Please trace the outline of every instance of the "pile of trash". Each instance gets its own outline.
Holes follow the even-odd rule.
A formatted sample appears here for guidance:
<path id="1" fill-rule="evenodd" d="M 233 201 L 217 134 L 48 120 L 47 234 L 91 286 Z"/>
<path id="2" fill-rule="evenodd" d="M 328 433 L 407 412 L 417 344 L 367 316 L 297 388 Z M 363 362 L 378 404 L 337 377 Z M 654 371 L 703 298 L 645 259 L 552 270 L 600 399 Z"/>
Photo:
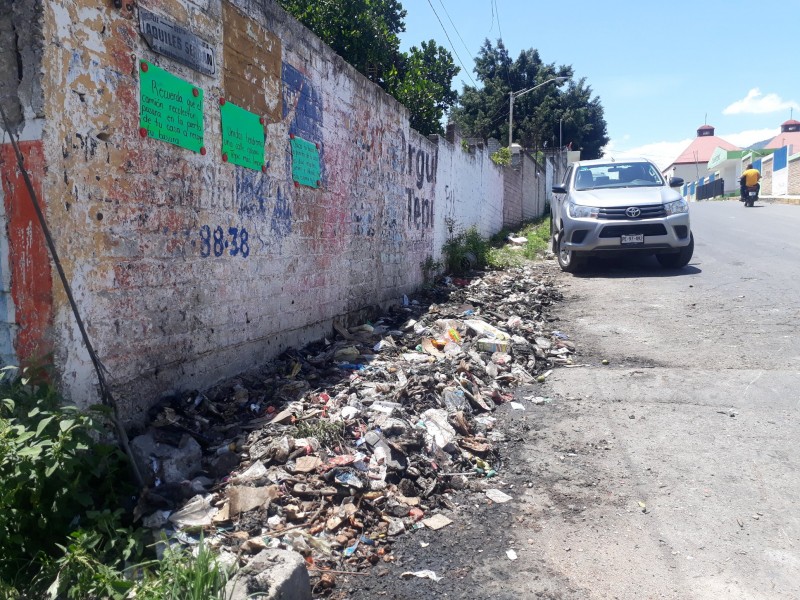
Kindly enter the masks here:
<path id="1" fill-rule="evenodd" d="M 131 441 L 134 453 L 151 480 L 142 494 L 135 514 L 146 526 L 186 543 L 196 543 L 200 530 L 223 558 L 239 565 L 266 548 L 289 548 L 303 555 L 318 589 L 335 586 L 335 571 L 356 571 L 381 561 L 392 561 L 391 540 L 405 532 L 425 527 L 439 529 L 451 522 L 442 512 L 451 507 L 445 491 L 470 488 L 479 479 L 491 478 L 504 467 L 496 446 L 503 436 L 494 430 L 493 409 L 499 404 L 513 401 L 515 386 L 541 382 L 555 365 L 570 364 L 575 348 L 565 335 L 552 329 L 548 308 L 561 298 L 547 264 L 482 274 L 470 279 L 447 278 L 413 299 L 406 298 L 371 321 L 346 328 L 338 324 L 329 338 L 298 350 L 289 350 L 258 372 L 214 389 L 168 398 L 152 409 L 149 430 Z"/>

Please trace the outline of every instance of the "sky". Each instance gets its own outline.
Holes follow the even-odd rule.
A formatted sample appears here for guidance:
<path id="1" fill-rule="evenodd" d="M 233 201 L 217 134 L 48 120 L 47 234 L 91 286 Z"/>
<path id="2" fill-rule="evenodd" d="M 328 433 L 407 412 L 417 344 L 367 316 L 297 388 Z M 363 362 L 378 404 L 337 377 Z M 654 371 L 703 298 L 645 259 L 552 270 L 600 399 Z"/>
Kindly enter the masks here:
<path id="1" fill-rule="evenodd" d="M 797 32 L 800 0 L 762 0 L 754 3 L 737 0 L 673 0 L 669 3 L 646 0 L 565 1 L 517 0 L 401 0 L 406 14 L 406 32 L 400 35 L 402 50 L 432 39 L 452 52 L 455 64 L 462 68 L 453 85 L 458 90 L 475 83 L 474 58 L 484 40 L 502 40 L 514 60 L 522 50 L 537 48 L 544 64 L 571 65 L 576 79 L 584 78 L 603 106 L 609 141 L 605 154 L 617 157 L 645 156 L 664 169 L 692 142 L 700 125 L 713 125 L 716 135 L 740 147 L 772 138 L 788 118 L 800 119 L 800 36 Z"/>

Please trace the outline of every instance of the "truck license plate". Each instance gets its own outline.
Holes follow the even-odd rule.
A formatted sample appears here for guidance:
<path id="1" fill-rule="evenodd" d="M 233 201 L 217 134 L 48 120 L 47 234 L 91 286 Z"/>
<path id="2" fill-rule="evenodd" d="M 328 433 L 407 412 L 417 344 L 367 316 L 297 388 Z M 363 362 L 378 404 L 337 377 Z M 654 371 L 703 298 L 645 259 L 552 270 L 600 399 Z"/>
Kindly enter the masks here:
<path id="1" fill-rule="evenodd" d="M 630 235 L 621 235 L 621 245 L 636 245 L 644 243 L 644 234 L 632 234 Z"/>

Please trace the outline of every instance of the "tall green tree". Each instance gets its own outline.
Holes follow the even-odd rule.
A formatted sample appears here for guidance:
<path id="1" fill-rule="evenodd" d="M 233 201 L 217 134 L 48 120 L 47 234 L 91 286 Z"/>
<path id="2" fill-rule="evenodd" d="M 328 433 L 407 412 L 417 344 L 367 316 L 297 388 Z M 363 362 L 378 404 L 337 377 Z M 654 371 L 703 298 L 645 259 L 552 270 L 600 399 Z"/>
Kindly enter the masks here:
<path id="1" fill-rule="evenodd" d="M 400 52 L 399 34 L 405 30 L 404 18 L 407 14 L 398 0 L 278 0 L 279 4 L 318 36 L 351 65 L 396 98 L 409 109 L 411 126 L 423 134 L 442 133 L 441 120 L 444 114 L 457 101 L 458 93 L 452 90 L 452 81 L 459 70 L 454 64 L 451 54 L 432 40 L 422 43 L 420 48 L 414 46 L 408 53 Z"/>
<path id="2" fill-rule="evenodd" d="M 584 78 L 574 80 L 572 67 L 567 65 L 545 64 L 536 49 L 523 50 L 516 60 L 512 60 L 501 39 L 494 45 L 486 39 L 475 60 L 475 72 L 482 87 L 465 86 L 457 106 L 453 108 L 451 117 L 468 136 L 508 140 L 509 112 L 509 91 L 519 92 L 536 86 L 556 77 L 568 77 L 565 83 L 554 82 L 540 87 L 514 100 L 513 141 L 526 147 L 537 148 L 571 144 L 573 149 L 582 149 L 582 158 L 598 158 L 608 141 L 606 124 L 601 103 Z"/>
<path id="3" fill-rule="evenodd" d="M 410 50 L 396 66 L 389 80 L 389 92 L 410 110 L 410 126 L 422 133 L 442 133 L 441 121 L 445 113 L 458 99 L 458 94 L 452 87 L 452 80 L 461 70 L 454 65 L 451 54 L 443 46 L 438 46 L 434 40 L 422 43 L 420 48 L 413 46 Z"/>

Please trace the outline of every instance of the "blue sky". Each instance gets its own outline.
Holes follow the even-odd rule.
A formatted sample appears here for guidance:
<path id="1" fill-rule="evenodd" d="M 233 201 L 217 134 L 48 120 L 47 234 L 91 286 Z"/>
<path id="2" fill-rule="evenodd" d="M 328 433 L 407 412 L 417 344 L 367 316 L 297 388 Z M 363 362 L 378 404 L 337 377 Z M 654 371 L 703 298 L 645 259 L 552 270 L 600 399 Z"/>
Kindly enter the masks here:
<path id="1" fill-rule="evenodd" d="M 610 141 L 607 152 L 616 155 L 644 155 L 665 167 L 693 140 L 698 127 L 706 122 L 716 128 L 716 135 L 742 147 L 775 136 L 794 108 L 793 118 L 800 120 L 800 36 L 797 32 L 800 4 L 797 0 L 763 0 L 755 3 L 736 0 L 674 0 L 668 3 L 626 0 L 547 2 L 536 0 L 400 0 L 406 10 L 406 32 L 401 36 L 403 50 L 432 38 L 452 52 L 457 65 L 463 65 L 456 88 L 460 93 L 463 82 L 472 85 L 474 57 L 486 37 L 495 43 L 500 37 L 515 60 L 523 49 L 537 48 L 544 63 L 571 64 L 576 78 L 585 77 L 604 107 Z"/>

